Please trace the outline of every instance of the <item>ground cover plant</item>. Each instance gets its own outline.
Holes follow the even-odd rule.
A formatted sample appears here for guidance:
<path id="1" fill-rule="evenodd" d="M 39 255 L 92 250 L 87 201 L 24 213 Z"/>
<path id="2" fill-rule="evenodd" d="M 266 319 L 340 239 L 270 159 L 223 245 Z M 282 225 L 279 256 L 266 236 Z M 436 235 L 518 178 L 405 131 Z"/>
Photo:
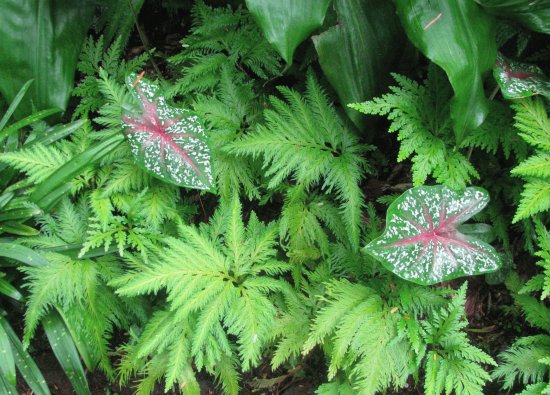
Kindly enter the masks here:
<path id="1" fill-rule="evenodd" d="M 550 2 L 469 0 L 352 0 L 294 1 L 262 0 L 127 1 L 51 2 L 1 0 L 0 95 L 0 393 L 71 394 L 352 394 L 550 394 L 550 179 L 549 62 Z"/>

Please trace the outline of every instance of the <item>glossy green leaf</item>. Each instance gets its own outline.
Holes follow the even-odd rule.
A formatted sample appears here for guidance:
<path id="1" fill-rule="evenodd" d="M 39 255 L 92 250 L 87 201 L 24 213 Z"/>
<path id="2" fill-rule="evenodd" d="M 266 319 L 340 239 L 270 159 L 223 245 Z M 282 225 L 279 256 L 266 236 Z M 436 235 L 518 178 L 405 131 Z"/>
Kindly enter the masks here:
<path id="1" fill-rule="evenodd" d="M 524 63 L 516 62 L 508 59 L 499 53 L 497 57 L 496 67 L 493 72 L 494 77 L 499 85 L 503 96 L 508 99 L 512 99 L 523 98 L 539 94 L 550 97 L 550 79 L 544 75 L 542 71 L 538 66 Z"/>
<path id="2" fill-rule="evenodd" d="M 22 236 L 34 236 L 39 235 L 40 231 L 27 225 L 18 222 L 12 221 L 0 223 L 0 234 L 5 233 Z"/>
<path id="3" fill-rule="evenodd" d="M 83 367 L 78 353 L 74 343 L 62 319 L 56 311 L 52 311 L 41 321 L 53 351 L 69 380 L 70 380 L 77 395 L 91 395 L 88 385 Z"/>
<path id="4" fill-rule="evenodd" d="M 17 368 L 35 395 L 50 395 L 50 392 L 43 376 L 36 364 L 29 354 L 23 347 L 21 342 L 6 319 L 2 316 L 2 311 L 0 311 L 0 327 L 7 335 L 10 341 L 11 348 Z"/>
<path id="5" fill-rule="evenodd" d="M 127 85 L 136 101 L 139 105 L 128 111 L 122 116 L 123 126 L 137 164 L 149 173 L 162 180 L 176 185 L 191 188 L 208 190 L 212 188 L 213 182 L 210 149 L 207 143 L 204 129 L 197 115 L 189 110 L 170 106 L 166 102 L 165 97 L 160 94 L 158 86 L 132 73 L 126 80 Z"/>
<path id="6" fill-rule="evenodd" d="M 16 383 L 16 366 L 8 335 L 1 325 L 0 328 L 0 377 L 6 381 L 9 386 L 15 387 Z M 15 395 L 16 392 L 12 393 Z"/>
<path id="7" fill-rule="evenodd" d="M 3 278 L 0 277 L 0 293 L 1 293 L 13 299 L 18 301 L 22 301 L 24 300 L 23 296 L 13 285 Z M 0 346 L 0 350 L 2 349 Z M 0 358 L 1 360 L 1 356 L 0 354 Z M 2 274 L 1 272 L 0 275 Z"/>
<path id="8" fill-rule="evenodd" d="M 346 106 L 347 104 L 366 101 L 381 93 L 385 80 L 389 78 L 392 62 L 399 53 L 398 49 L 401 30 L 392 2 L 385 0 L 335 0 L 335 6 L 338 18 L 338 24 L 319 35 L 312 37 L 319 58 L 319 62 L 325 76 L 336 92 L 350 119 L 361 129 L 364 116 Z"/>
<path id="9" fill-rule="evenodd" d="M 0 242 L 0 257 L 5 257 L 13 259 L 21 262 L 30 266 L 43 266 L 48 265 L 48 261 L 43 257 L 39 254 L 33 250 L 27 247 L 9 242 Z"/>
<path id="10" fill-rule="evenodd" d="M 460 232 L 459 226 L 484 208 L 489 201 L 489 195 L 484 189 L 471 187 L 460 193 L 441 185 L 417 187 L 408 190 L 393 202 L 388 209 L 386 219 L 386 228 L 383 235 L 368 244 L 365 251 L 381 261 L 386 268 L 404 279 L 420 284 L 429 285 L 463 276 L 492 272 L 498 270 L 501 265 L 500 257 L 493 247 L 477 238 L 475 232 L 464 234 Z M 482 231 L 482 227 L 470 227 L 472 231 Z"/>
<path id="11" fill-rule="evenodd" d="M 15 111 L 21 101 L 25 95 L 30 86 L 34 80 L 32 79 L 25 83 L 19 91 L 15 96 L 11 102 L 6 112 L 0 120 L 0 130 L 1 132 Z"/>
<path id="12" fill-rule="evenodd" d="M 114 150 L 123 141 L 123 137 L 119 135 L 115 135 L 94 146 L 74 157 L 41 183 L 37 185 L 30 197 L 30 200 L 44 209 L 50 208 L 56 201 L 70 190 L 69 182 L 75 177 L 83 172 L 87 167 L 92 166 L 99 160 Z"/>
<path id="13" fill-rule="evenodd" d="M 431 1 L 421 0 L 396 0 L 399 16 L 409 38 L 417 48 L 433 62 L 443 68 L 447 75 L 453 88 L 455 95 L 451 103 L 451 115 L 456 140 L 459 145 L 467 133 L 481 125 L 488 114 L 488 103 L 484 93 L 482 74 L 494 67 L 496 56 L 495 30 L 493 18 L 487 14 L 473 0 L 435 0 Z"/>
<path id="14" fill-rule="evenodd" d="M 56 108 L 52 108 L 50 109 L 43 110 L 32 114 L 19 121 L 0 131 L 0 140 L 12 134 L 25 127 L 54 114 L 61 112 L 61 110 Z"/>
<path id="15" fill-rule="evenodd" d="M 317 29 L 322 26 L 325 16 L 327 10 L 331 0 L 246 0 L 246 4 L 250 12 L 258 23 L 267 39 L 268 42 L 272 44 L 287 63 L 291 65 L 295 49 Z"/>
<path id="16" fill-rule="evenodd" d="M 531 30 L 543 33 L 550 34 L 550 0 L 474 0 L 485 8 L 489 13 L 515 20 L 524 26 Z"/>
<path id="17" fill-rule="evenodd" d="M 0 0 L 0 35 L 1 39 L 0 52 L 0 91 L 8 102 L 12 101 L 23 84 L 34 78 L 34 82 L 15 112 L 18 119 L 31 114 L 33 105 L 36 110 L 56 107 L 64 110 L 67 105 L 73 85 L 77 61 L 82 44 L 92 20 L 95 5 L 93 1 L 67 0 L 48 1 L 36 0 Z"/>

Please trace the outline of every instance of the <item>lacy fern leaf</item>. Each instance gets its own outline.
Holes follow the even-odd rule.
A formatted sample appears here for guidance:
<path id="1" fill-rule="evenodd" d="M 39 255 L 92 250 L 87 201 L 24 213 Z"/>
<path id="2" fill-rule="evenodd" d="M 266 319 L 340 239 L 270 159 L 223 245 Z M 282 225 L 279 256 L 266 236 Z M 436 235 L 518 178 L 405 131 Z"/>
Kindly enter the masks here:
<path id="1" fill-rule="evenodd" d="M 550 209 L 550 122 L 542 99 L 527 98 L 517 102 L 512 106 L 516 111 L 516 127 L 521 131 L 520 135 L 524 140 L 535 148 L 535 153 L 512 170 L 512 174 L 522 177 L 526 182 L 517 211 L 513 219 L 514 223 Z"/>
<path id="2" fill-rule="evenodd" d="M 388 132 L 393 133 L 398 131 L 398 139 L 401 143 L 397 161 L 401 162 L 412 155 L 412 166 L 413 182 L 415 186 L 423 185 L 429 176 L 433 177 L 437 183 L 446 185 L 455 189 L 463 189 L 475 179 L 479 178 L 479 174 L 466 157 L 455 146 L 450 117 L 450 108 L 451 90 L 443 74 L 432 66 L 426 80 L 423 86 L 401 75 L 392 74 L 398 85 L 389 87 L 392 92 L 363 103 L 350 104 L 349 106 L 365 114 L 376 115 L 386 115 L 391 122 Z"/>
<path id="3" fill-rule="evenodd" d="M 220 380 L 237 376 L 232 367 L 228 373 L 227 357 L 232 361 L 237 355 L 241 366 L 245 371 L 257 365 L 275 320 L 276 309 L 269 295 L 283 292 L 290 286 L 278 276 L 290 269 L 289 265 L 275 259 L 276 223 L 265 225 L 252 213 L 246 226 L 242 219 L 241 205 L 235 197 L 228 206 L 219 208 L 209 224 L 198 227 L 180 225 L 180 239 L 170 238 L 165 239 L 165 248 L 149 259 L 150 264 L 140 264 L 140 270 L 126 274 L 116 281 L 120 295 L 137 295 L 157 292 L 161 289 L 166 289 L 170 312 L 169 323 L 165 326 L 164 321 L 155 325 L 157 329 L 143 332 L 155 334 L 155 340 L 142 345 L 141 357 L 174 346 L 183 335 L 190 345 L 186 351 L 199 370 L 206 366 L 207 371 L 216 372 L 216 367 L 225 369 L 217 371 Z M 233 384 L 224 381 L 222 387 L 229 388 L 228 393 L 235 393 Z M 186 330 L 188 334 L 172 333 L 174 326 L 173 322 L 179 322 L 176 332 Z M 234 347 L 239 351 L 235 355 Z M 161 338 L 158 333 L 165 333 Z M 165 345 L 160 348 L 159 342 Z"/>
<path id="4" fill-rule="evenodd" d="M 334 191 L 341 204 L 343 218 L 349 230 L 349 241 L 354 248 L 358 248 L 359 238 L 360 211 L 363 205 L 363 198 L 359 183 L 368 167 L 361 153 L 370 148 L 359 144 L 357 137 L 345 128 L 320 86 L 310 73 L 307 80 L 306 94 L 302 96 L 297 92 L 285 87 L 278 87 L 285 100 L 271 96 L 272 109 L 265 111 L 266 124 L 258 126 L 256 131 L 245 136 L 228 146 L 228 152 L 240 155 L 248 155 L 254 158 L 263 157 L 266 177 L 270 177 L 268 188 L 276 188 L 287 178 L 292 176 L 295 182 L 305 188 L 320 184 L 328 192 Z"/>

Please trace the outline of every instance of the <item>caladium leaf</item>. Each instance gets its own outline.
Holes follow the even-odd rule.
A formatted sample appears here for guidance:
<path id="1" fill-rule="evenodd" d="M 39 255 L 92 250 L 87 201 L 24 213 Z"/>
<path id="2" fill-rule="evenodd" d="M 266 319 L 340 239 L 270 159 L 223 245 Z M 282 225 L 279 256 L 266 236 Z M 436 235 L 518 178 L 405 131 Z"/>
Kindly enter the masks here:
<path id="1" fill-rule="evenodd" d="M 493 72 L 495 78 L 501 89 L 503 96 L 508 99 L 512 99 L 523 98 L 539 94 L 550 97 L 550 81 L 538 66 L 524 63 L 517 62 L 507 59 L 502 54 L 498 54 L 497 59 L 496 66 Z"/>
<path id="2" fill-rule="evenodd" d="M 464 234 L 459 231 L 459 226 L 484 208 L 489 201 L 489 194 L 482 188 L 470 187 L 460 193 L 452 190 L 445 186 L 420 186 L 408 190 L 391 204 L 387 212 L 386 229 L 382 236 L 374 240 L 365 247 L 366 251 L 383 263 L 386 268 L 402 278 L 417 283 L 427 285 L 463 276 L 492 272 L 500 269 L 501 263 L 499 255 L 493 247 L 475 237 L 475 233 Z"/>
<path id="3" fill-rule="evenodd" d="M 131 106 L 131 111 L 123 110 L 122 122 L 136 162 L 145 170 L 164 181 L 180 186 L 191 188 L 208 190 L 212 188 L 213 182 L 210 149 L 207 143 L 204 129 L 196 114 L 189 110 L 170 106 L 166 103 L 166 99 L 159 92 L 158 86 L 132 73 L 125 80 L 138 106 Z"/>

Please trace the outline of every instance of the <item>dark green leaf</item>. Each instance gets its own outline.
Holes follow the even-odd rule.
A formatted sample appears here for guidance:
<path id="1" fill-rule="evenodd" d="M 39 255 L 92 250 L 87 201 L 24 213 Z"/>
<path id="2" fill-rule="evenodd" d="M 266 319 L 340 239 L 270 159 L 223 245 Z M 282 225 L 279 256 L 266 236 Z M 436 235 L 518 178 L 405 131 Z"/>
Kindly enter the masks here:
<path id="1" fill-rule="evenodd" d="M 318 54 L 321 67 L 327 79 L 335 90 L 349 117 L 358 127 L 362 126 L 362 115 L 347 107 L 347 104 L 369 100 L 379 94 L 389 76 L 391 64 L 398 52 L 400 33 L 399 22 L 395 15 L 395 10 L 391 2 L 384 0 L 337 0 L 335 4 L 339 23 L 318 36 L 313 36 L 313 41 Z"/>
<path id="2" fill-rule="evenodd" d="M 92 147 L 73 158 L 40 184 L 39 183 L 29 199 L 44 209 L 49 208 L 59 198 L 70 190 L 70 186 L 66 186 L 72 179 L 83 172 L 86 168 L 95 164 L 95 162 L 111 152 L 124 140 L 122 135 L 116 135 Z"/>
<path id="3" fill-rule="evenodd" d="M 509 18 L 517 21 L 531 30 L 543 33 L 550 34 L 550 0 L 474 0 L 481 5 L 489 12 L 493 14 Z"/>
<path id="4" fill-rule="evenodd" d="M 395 200 L 388 209 L 384 234 L 367 245 L 366 251 L 382 262 L 386 268 L 404 279 L 425 285 L 433 284 L 462 276 L 486 273 L 498 270 L 501 265 L 500 257 L 493 247 L 477 238 L 471 234 L 467 235 L 460 232 L 458 228 L 461 224 L 482 210 L 489 201 L 489 194 L 484 189 L 471 187 L 460 193 L 455 192 L 447 187 L 439 185 L 412 188 Z M 478 226 L 476 230 L 483 230 Z"/>
<path id="5" fill-rule="evenodd" d="M 288 64 L 292 63 L 294 52 L 298 45 L 306 39 L 313 32 L 318 28 L 322 26 L 326 12 L 331 0 L 246 0 L 246 4 L 250 12 L 255 18 L 267 39 L 267 41 L 273 45 Z"/>
<path id="6" fill-rule="evenodd" d="M 15 235 L 24 236 L 34 236 L 39 234 L 40 232 L 34 228 L 24 224 L 18 222 L 12 221 L 0 223 L 0 233 L 7 233 Z"/>
<path id="7" fill-rule="evenodd" d="M 16 383 L 16 369 L 14 357 L 12 351 L 9 336 L 1 325 L 0 328 L 0 377 L 6 381 L 9 386 L 15 387 Z M 2 283 L 1 284 L 2 279 L 0 279 L 0 291 Z M 13 395 L 17 394 L 13 391 Z"/>
<path id="8" fill-rule="evenodd" d="M 30 86 L 34 80 L 31 79 L 25 83 L 11 102 L 6 112 L 0 121 L 0 130 L 1 132 L 13 114 L 26 93 Z"/>
<path id="9" fill-rule="evenodd" d="M 23 84 L 34 78 L 34 83 L 25 97 L 15 111 L 17 118 L 22 118 L 32 113 L 32 105 L 38 110 L 55 107 L 65 110 L 72 89 L 77 61 L 83 41 L 92 20 L 94 5 L 94 1 L 66 0 L 51 1 L 33 0 L 0 0 L 0 35 L 1 39 L 0 52 L 0 91 L 8 102 L 12 101 Z"/>
<path id="10" fill-rule="evenodd" d="M 34 361 L 24 348 L 21 342 L 6 319 L 2 315 L 2 311 L 0 311 L 0 325 L 1 327 L 9 337 L 12 352 L 15 358 L 16 365 L 19 371 L 35 395 L 50 395 L 50 391 L 42 374 Z"/>
<path id="11" fill-rule="evenodd" d="M 33 250 L 27 247 L 12 243 L 8 242 L 0 242 L 0 256 L 9 258 L 17 260 L 30 266 L 43 266 L 48 265 L 48 261 L 43 257 L 39 254 Z"/>
<path id="12" fill-rule="evenodd" d="M 498 54 L 495 68 L 493 74 L 501 89 L 503 96 L 508 99 L 512 99 L 523 98 L 539 94 L 550 97 L 550 81 L 538 66 L 524 63 L 516 62 L 505 58 L 502 54 Z"/>
<path id="13" fill-rule="evenodd" d="M 420 0 L 396 0 L 399 15 L 409 38 L 430 60 L 444 69 L 452 85 L 455 95 L 451 103 L 451 116 L 457 144 L 460 144 L 467 133 L 481 125 L 488 114 L 488 105 L 483 88 L 482 74 L 494 67 L 496 56 L 495 32 L 493 19 L 471 0 L 436 0 L 432 1 Z"/>
<path id="14" fill-rule="evenodd" d="M 0 277 L 0 293 L 2 293 L 7 296 L 15 300 L 19 301 L 23 301 L 23 297 L 21 293 L 10 283 L 6 280 Z M 1 358 L 1 352 L 0 354 L 0 360 Z M 0 350 L 2 350 L 1 346 Z M 0 330 L 1 332 L 1 327 Z"/>
<path id="15" fill-rule="evenodd" d="M 16 132 L 22 128 L 26 126 L 30 125 L 51 115 L 61 112 L 61 110 L 57 108 L 50 108 L 52 109 L 47 109 L 34 113 L 15 123 L 6 128 L 0 132 L 0 140 Z"/>
<path id="16" fill-rule="evenodd" d="M 83 368 L 75 345 L 62 319 L 56 311 L 52 311 L 41 321 L 53 351 L 57 358 L 65 373 L 71 382 L 77 395 L 91 395 Z"/>

